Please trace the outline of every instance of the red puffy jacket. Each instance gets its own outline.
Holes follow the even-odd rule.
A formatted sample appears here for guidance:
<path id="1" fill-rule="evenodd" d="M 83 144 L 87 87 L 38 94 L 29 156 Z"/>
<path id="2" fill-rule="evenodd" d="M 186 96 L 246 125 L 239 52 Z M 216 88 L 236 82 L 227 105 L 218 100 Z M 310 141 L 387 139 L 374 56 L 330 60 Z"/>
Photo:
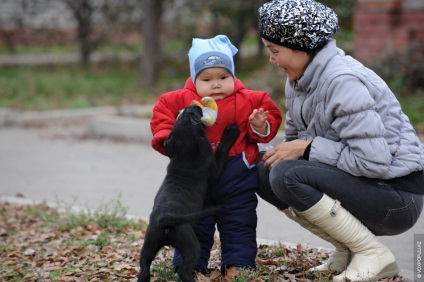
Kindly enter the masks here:
<path id="1" fill-rule="evenodd" d="M 234 156 L 244 152 L 246 160 L 249 164 L 255 164 L 258 160 L 259 154 L 257 143 L 267 143 L 271 141 L 277 133 L 282 121 L 280 110 L 270 98 L 266 92 L 246 89 L 243 84 L 239 79 L 235 78 L 235 86 L 233 94 L 222 100 L 216 101 L 218 106 L 218 112 L 217 119 L 214 125 L 206 128 L 207 137 L 215 150 L 227 124 L 236 123 L 240 130 L 240 135 L 230 151 L 228 156 Z M 163 144 L 170 133 L 180 110 L 190 105 L 193 100 L 201 101 L 201 97 L 197 94 L 195 86 L 190 77 L 183 88 L 166 93 L 160 96 L 153 109 L 153 116 L 150 123 L 153 136 L 152 143 L 152 147 L 156 150 L 165 155 Z M 270 111 L 267 117 L 270 128 L 270 134 L 266 137 L 261 137 L 253 132 L 248 119 L 253 110 L 260 108 Z"/>

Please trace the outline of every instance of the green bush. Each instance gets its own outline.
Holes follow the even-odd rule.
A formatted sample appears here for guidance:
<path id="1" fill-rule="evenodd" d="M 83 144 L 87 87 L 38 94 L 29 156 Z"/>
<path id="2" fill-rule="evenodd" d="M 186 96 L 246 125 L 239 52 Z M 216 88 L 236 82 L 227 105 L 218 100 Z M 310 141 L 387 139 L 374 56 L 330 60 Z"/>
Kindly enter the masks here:
<path id="1" fill-rule="evenodd" d="M 424 44 L 414 43 L 402 50 L 397 50 L 388 52 L 380 59 L 369 65 L 389 84 L 389 85 L 393 91 L 397 96 L 403 96 L 424 95 L 424 81 L 423 77 L 424 71 Z"/>

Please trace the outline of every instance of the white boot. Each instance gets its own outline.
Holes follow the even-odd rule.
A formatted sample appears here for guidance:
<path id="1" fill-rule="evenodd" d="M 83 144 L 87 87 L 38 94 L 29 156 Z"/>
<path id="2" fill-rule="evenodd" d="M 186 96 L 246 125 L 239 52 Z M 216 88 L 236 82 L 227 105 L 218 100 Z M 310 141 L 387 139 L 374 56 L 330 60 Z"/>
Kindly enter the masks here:
<path id="1" fill-rule="evenodd" d="M 319 237 L 335 246 L 335 250 L 330 256 L 328 260 L 323 264 L 312 268 L 307 271 L 312 272 L 327 270 L 341 272 L 347 269 L 350 257 L 350 251 L 347 247 L 331 237 L 326 233 L 316 226 L 312 224 L 307 220 L 297 211 L 290 207 L 282 211 L 287 215 L 287 217 L 296 222 L 303 227 Z"/>
<path id="2" fill-rule="evenodd" d="M 346 278 L 352 281 L 372 281 L 384 278 L 389 278 L 399 273 L 400 269 L 398 267 L 394 256 L 390 250 L 376 239 L 374 234 L 357 219 L 341 206 L 339 201 L 334 200 L 324 194 L 321 200 L 311 208 L 305 211 L 300 213 L 307 220 L 320 228 L 329 235 L 336 240 L 347 246 L 352 252 L 352 259 L 347 269 L 338 275 L 332 278 L 334 282 L 341 282 Z"/>

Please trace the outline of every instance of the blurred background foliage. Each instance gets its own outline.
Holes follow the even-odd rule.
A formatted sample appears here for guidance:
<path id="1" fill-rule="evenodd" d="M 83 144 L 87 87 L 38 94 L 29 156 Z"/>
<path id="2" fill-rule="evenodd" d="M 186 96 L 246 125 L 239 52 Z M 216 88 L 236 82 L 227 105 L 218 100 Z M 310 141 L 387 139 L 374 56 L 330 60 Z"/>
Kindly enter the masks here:
<path id="1" fill-rule="evenodd" d="M 257 34 L 257 8 L 266 1 L 252 0 L 209 0 L 205 1 L 185 0 L 2 0 L 0 4 L 0 106 L 23 110 L 44 110 L 60 108 L 77 108 L 97 106 L 153 103 L 160 94 L 183 86 L 189 75 L 189 70 L 187 53 L 193 37 L 211 37 L 217 34 L 226 34 L 239 49 L 239 53 L 235 58 L 237 75 L 249 88 L 266 90 L 283 111 L 285 74 L 268 62 L 268 55 Z M 383 53 L 380 59 L 367 64 L 383 77 L 401 101 L 405 111 L 415 125 L 424 122 L 424 79 L 420 74 L 424 73 L 424 51 L 421 45 L 414 45 L 405 50 Z M 341 29 L 335 36 L 339 46 L 349 54 L 353 54 L 353 16 L 357 0 L 321 0 L 322 3 L 334 9 L 339 17 Z"/>

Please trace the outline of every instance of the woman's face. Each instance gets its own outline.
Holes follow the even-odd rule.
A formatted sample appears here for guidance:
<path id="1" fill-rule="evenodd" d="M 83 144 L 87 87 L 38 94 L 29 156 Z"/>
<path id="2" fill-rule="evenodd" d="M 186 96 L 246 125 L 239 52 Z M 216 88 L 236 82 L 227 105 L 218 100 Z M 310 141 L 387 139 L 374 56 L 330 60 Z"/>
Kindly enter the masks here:
<path id="1" fill-rule="evenodd" d="M 298 80 L 303 74 L 303 73 L 310 61 L 310 54 L 300 51 L 295 50 L 278 45 L 271 42 L 267 40 L 262 38 L 262 42 L 268 49 L 270 53 L 270 63 L 278 65 L 287 75 L 289 80 Z"/>

